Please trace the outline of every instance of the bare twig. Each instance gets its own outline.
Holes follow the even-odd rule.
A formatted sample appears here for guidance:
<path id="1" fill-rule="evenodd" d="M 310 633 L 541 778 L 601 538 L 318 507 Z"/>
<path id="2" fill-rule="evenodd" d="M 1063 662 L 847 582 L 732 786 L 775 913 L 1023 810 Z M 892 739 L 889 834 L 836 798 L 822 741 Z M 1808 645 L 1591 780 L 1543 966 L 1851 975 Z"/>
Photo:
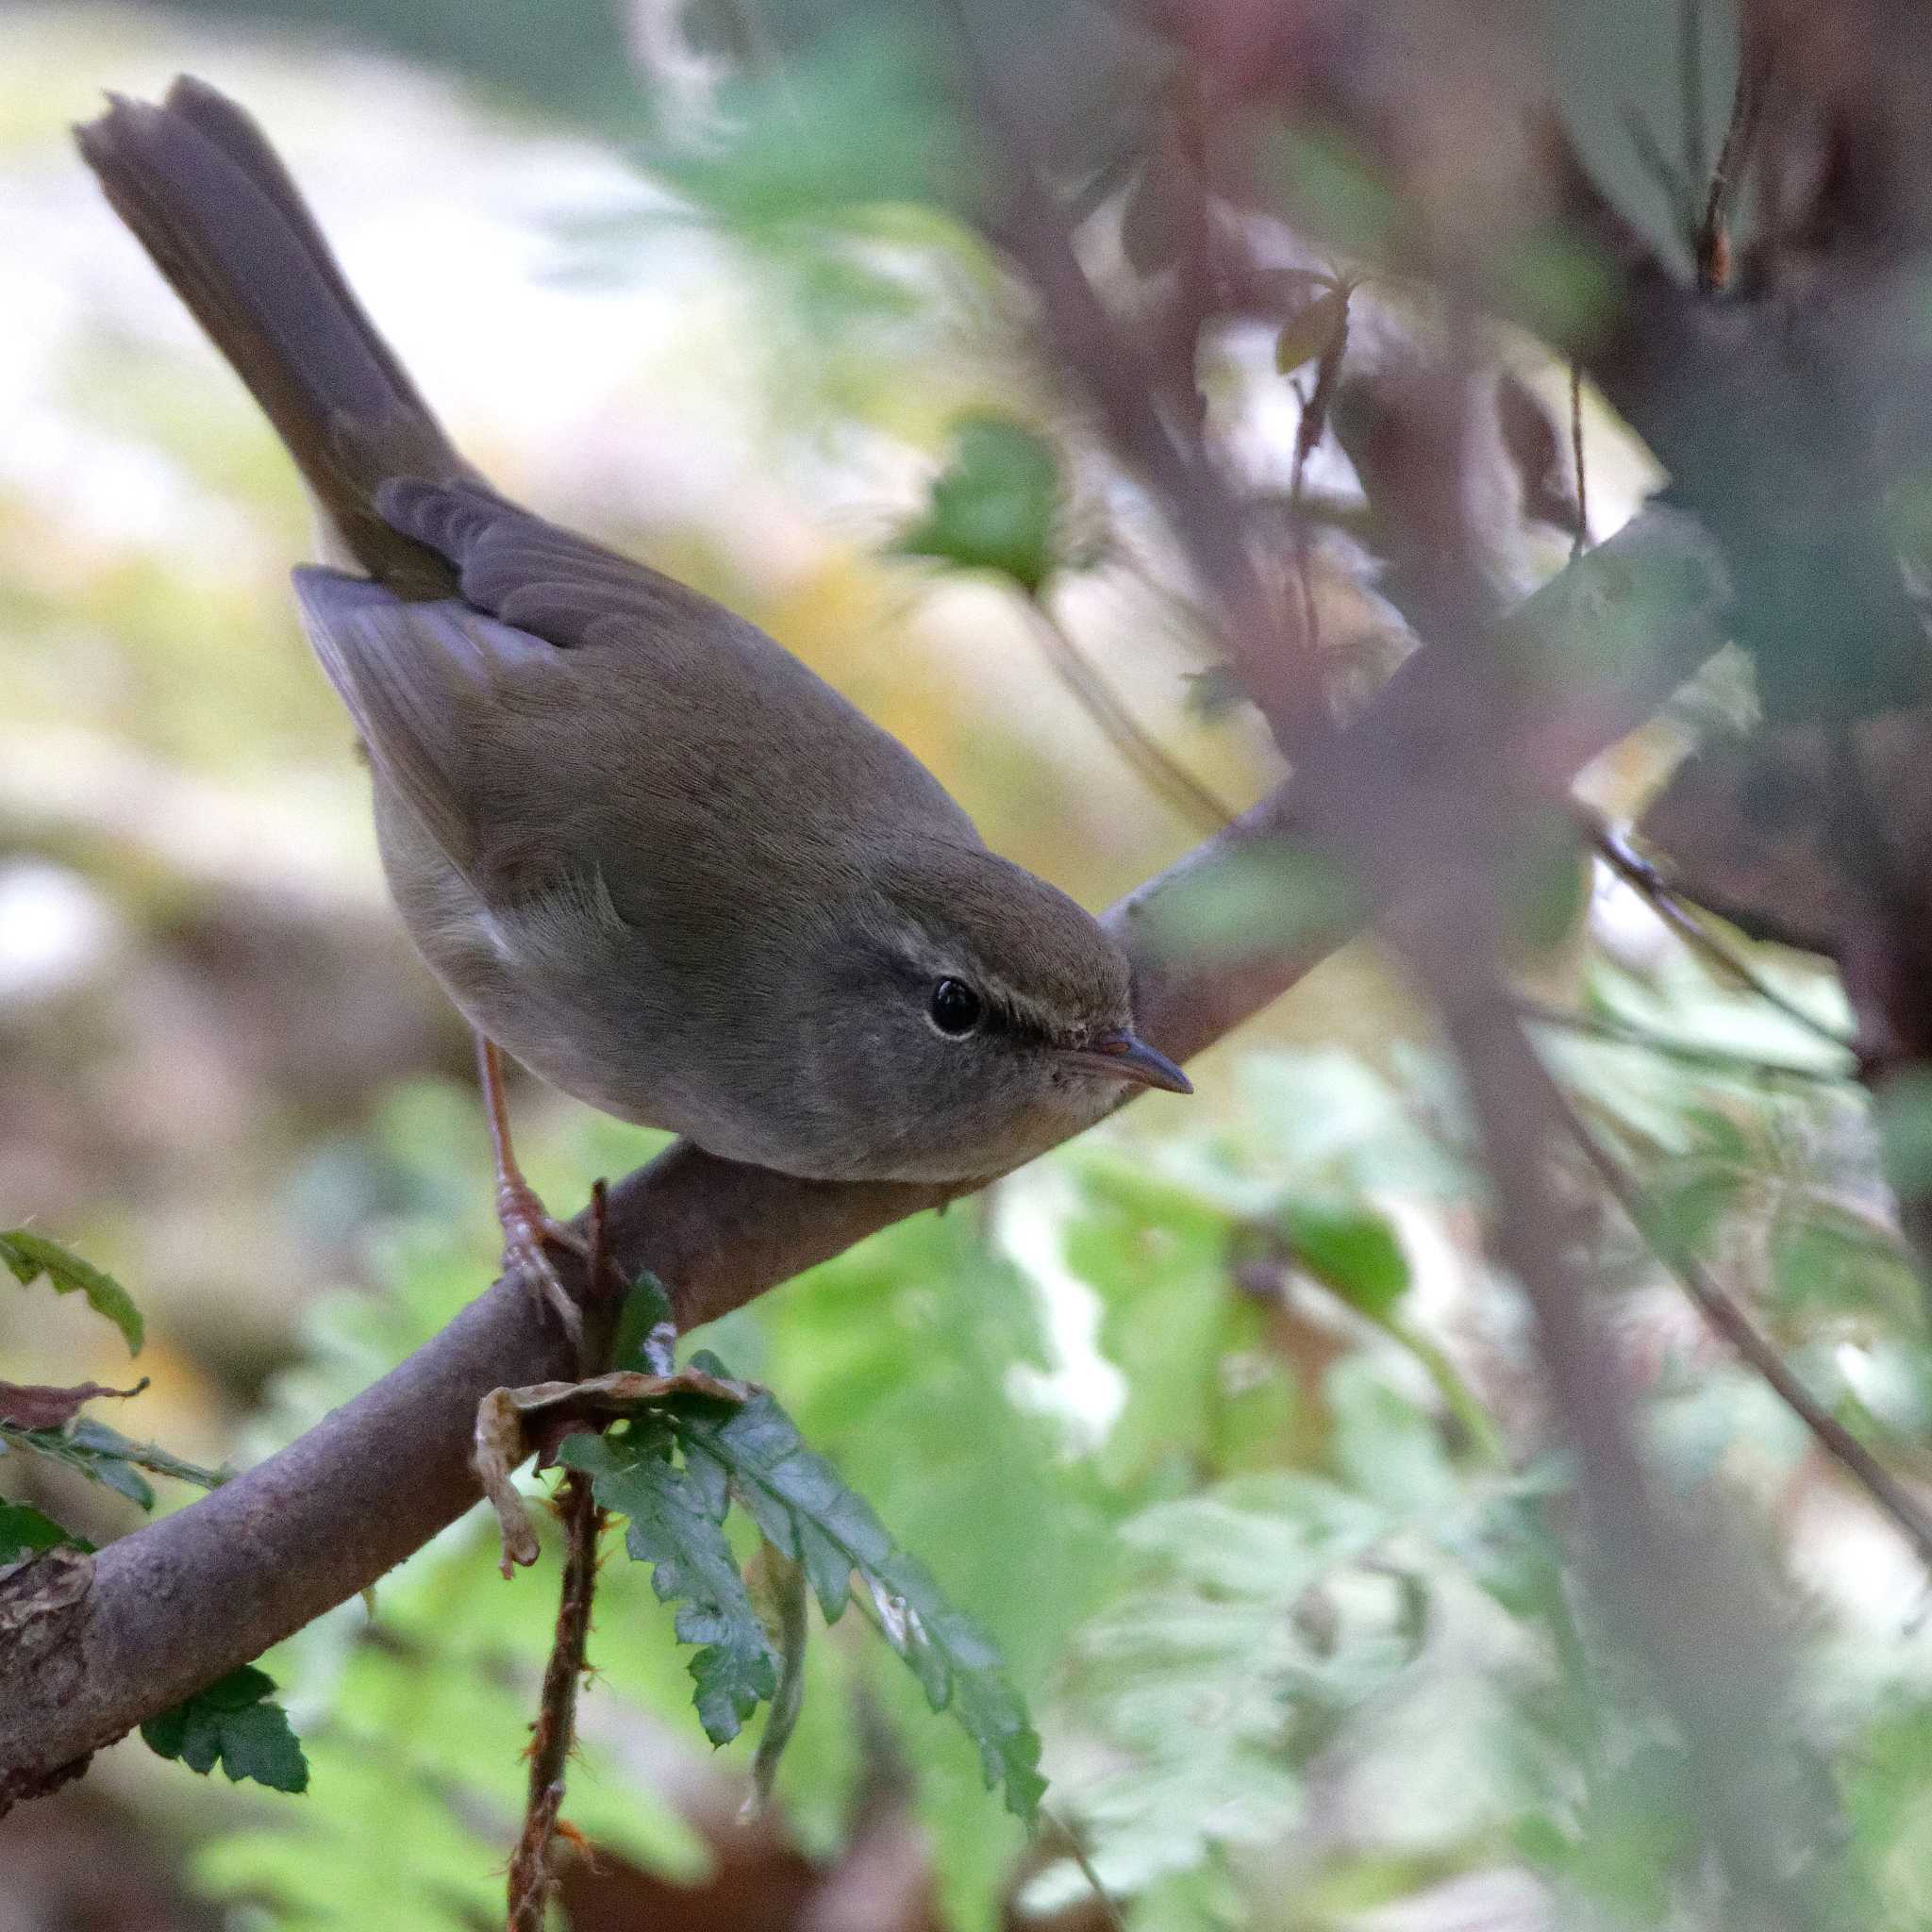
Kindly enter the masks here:
<path id="1" fill-rule="evenodd" d="M 1041 1805 L 1041 1821 L 1060 1839 L 1067 1855 L 1086 1879 L 1096 1905 L 1111 1932 L 1126 1932 L 1126 1923 L 1118 1904 L 1110 1894 L 1074 1826 L 1047 1806 Z"/>
<path id="2" fill-rule="evenodd" d="M 528 1790 L 524 1826 L 509 1865 L 508 1932 L 542 1932 L 548 1902 L 556 1887 L 550 1851 L 564 1794 L 567 1760 L 574 1744 L 577 1694 L 585 1670 L 599 1541 L 606 1517 L 594 1499 L 589 1476 L 570 1470 L 559 1487 L 558 1506 L 565 1535 L 565 1556 L 558 1612 L 551 1653 L 546 1665 L 530 1747 Z"/>
<path id="3" fill-rule="evenodd" d="M 1636 1183 L 1559 1089 L 1554 1089 L 1555 1106 L 1563 1125 L 1623 1213 L 1714 1327 L 1803 1423 L 1823 1449 L 1849 1474 L 1911 1545 L 1932 1574 L 1932 1514 L 1808 1391 L 1735 1299 L 1725 1291 L 1697 1259 L 1663 1240 Z"/>
<path id="4" fill-rule="evenodd" d="M 1310 817 L 1386 904 L 1389 879 L 1427 870 L 1439 882 L 1427 927 L 1388 925 L 1442 1021 L 1475 1126 L 1491 1206 L 1493 1250 L 1528 1299 L 1549 1407 L 1572 1450 L 1593 1591 L 1685 1744 L 1707 1862 L 1757 1927 L 1823 1927 L 1807 1874 L 1792 1876 L 1789 1845 L 1814 1842 L 1813 1804 L 1776 1763 L 1774 1744 L 1790 1723 L 1790 1679 L 1770 1632 L 1770 1601 L 1762 1591 L 1739 1591 L 1647 1470 L 1620 1366 L 1575 1255 L 1570 1215 L 1550 1170 L 1555 1090 L 1505 996 L 1501 967 L 1505 924 L 1502 887 L 1519 845 L 1526 808 L 1539 801 L 1504 748 L 1518 734 L 1524 690 L 1486 632 L 1489 595 L 1469 508 L 1466 441 L 1455 433 L 1468 398 L 1468 341 L 1439 375 L 1424 458 L 1378 508 L 1399 523 L 1415 580 L 1408 596 L 1427 614 L 1419 661 L 1437 699 L 1434 738 L 1351 769 L 1307 767 Z"/>
<path id="5" fill-rule="evenodd" d="M 1291 536 L 1301 596 L 1304 646 L 1319 678 L 1321 647 L 1320 614 L 1314 588 L 1312 550 L 1313 522 L 1307 512 L 1305 484 L 1307 463 L 1323 438 L 1340 379 L 1349 334 L 1349 306 L 1354 284 L 1342 278 L 1319 301 L 1336 300 L 1334 330 L 1319 350 L 1312 390 L 1303 400 L 1292 453 L 1289 502 Z"/>
<path id="6" fill-rule="evenodd" d="M 1160 746 L 1140 725 L 1048 604 L 1037 596 L 1024 600 L 1035 618 L 1048 662 L 1065 687 L 1127 763 L 1156 795 L 1206 832 L 1222 829 L 1238 814 Z"/>

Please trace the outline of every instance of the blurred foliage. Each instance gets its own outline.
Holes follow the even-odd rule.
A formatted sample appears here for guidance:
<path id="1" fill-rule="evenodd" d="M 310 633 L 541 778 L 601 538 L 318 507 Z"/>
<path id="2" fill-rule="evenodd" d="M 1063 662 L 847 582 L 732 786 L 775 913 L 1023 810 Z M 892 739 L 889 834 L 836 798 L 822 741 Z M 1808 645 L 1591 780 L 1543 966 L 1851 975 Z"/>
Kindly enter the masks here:
<path id="1" fill-rule="evenodd" d="M 1475 1258 L 1481 1203 L 1454 1081 L 1404 997 L 1357 952 L 1324 971 L 1278 1024 L 1338 1041 L 1321 1052 L 1231 1048 L 1191 1113 L 1147 1106 L 953 1214 L 902 1224 L 717 1325 L 704 1341 L 775 1391 L 801 1436 L 999 1649 L 1043 1737 L 1048 1802 L 1141 1932 L 1320 1932 L 1466 1922 L 1676 1930 L 1713 1922 L 1690 1828 L 1688 1758 L 1582 1603 L 1566 1554 L 1571 1514 L 1512 1299 Z M 483 1136 L 471 1093 L 441 1080 L 464 1043 L 380 921 L 346 731 L 295 647 L 280 572 L 301 541 L 293 490 L 245 407 L 155 318 L 83 327 L 40 285 L 19 312 L 58 342 L 0 484 L 0 658 L 18 714 L 5 833 L 94 908 L 63 978 L 6 1007 L 11 1141 L 31 1196 L 92 1208 L 89 1250 L 175 1295 L 153 1308 L 157 1391 L 260 1455 L 350 1396 L 448 1321 L 492 1267 Z M 987 194 L 919 10 L 797 0 L 764 10 L 761 46 L 737 7 L 202 4 L 208 35 L 139 16 L 59 16 L 65 40 L 1 100 L 17 142 L 119 44 L 225 77 L 238 20 L 337 36 L 344 61 L 315 83 L 338 157 L 383 131 L 340 105 L 369 44 L 425 55 L 508 103 L 612 139 L 652 169 L 657 200 L 555 224 L 561 262 L 589 279 L 649 270 L 682 328 L 613 354 L 610 384 L 529 438 L 482 404 L 564 380 L 578 358 L 546 344 L 471 393 L 491 474 L 569 492 L 642 474 L 580 517 L 762 618 L 932 761 L 1007 846 L 1096 898 L 1175 850 L 1074 712 L 1045 713 L 1041 669 L 964 590 L 954 653 L 908 650 L 897 580 L 869 560 L 897 528 L 901 549 L 1034 589 L 1076 575 L 1122 678 L 1143 677 L 1168 730 L 1251 779 L 1224 678 L 1204 675 L 1191 719 L 1177 671 L 1200 641 L 1132 540 L 1137 508 L 1024 354 L 989 251 L 959 224 Z M 1605 1040 L 1547 1032 L 1551 1064 L 1640 1177 L 1659 1240 L 1708 1265 L 1837 1414 L 1924 1480 L 1932 1359 L 1880 1178 L 1932 1171 L 1932 1108 L 1901 1088 L 1874 1120 L 1813 1040 L 1654 942 L 1616 952 L 1585 927 L 1579 871 L 1526 862 L 1522 939 Z M 300 1805 L 205 1791 L 194 1870 L 243 1925 L 466 1927 L 496 1918 L 538 1675 L 553 1632 L 555 1558 L 506 1584 L 475 1514 L 270 1657 L 312 1772 Z M 1662 1481 L 1780 1551 L 1802 1642 L 1795 1746 L 1840 1805 L 1843 1844 L 1816 1849 L 1861 1927 L 1921 1932 L 1932 1911 L 1932 1659 L 1916 1575 L 1786 1412 L 1692 1321 L 1648 1251 L 1578 1185 L 1576 1240 L 1599 1257 Z M 829 1867 L 884 1799 L 918 1821 L 959 1932 L 1079 1907 L 1089 1877 L 987 1799 L 976 1741 L 931 1717 L 927 1686 L 812 1614 L 800 1712 L 774 1782 L 781 1827 Z M 604 1569 L 569 1822 L 613 1855 L 686 1882 L 729 1853 L 704 1828 L 707 1793 L 745 1791 L 759 1725 L 707 1755 L 675 1624 L 636 1564 Z M 1004 12 L 1027 86 L 1051 92 L 1056 164 L 1141 269 L 1172 263 L 1186 233 L 1189 175 L 1158 127 L 1173 60 L 1154 7 Z M 1313 239 L 1343 253 L 1398 246 L 1403 209 L 1384 175 L 1334 129 L 1307 125 L 1260 147 L 1260 169 Z M 1274 848 L 1178 915 L 1188 946 L 1306 942 L 1351 912 L 1348 884 L 1304 852 Z M 643 1158 L 651 1138 L 518 1097 L 526 1164 L 554 1200 Z M 182 1757 L 295 1776 L 254 1672 L 161 1724 Z M 1602 272 L 1552 235 L 1504 229 L 1485 269 L 1568 336 L 1605 298 Z M 625 32 L 637 23 L 675 25 L 698 55 L 689 141 L 642 98 Z M 55 1544 L 74 1512 L 75 1490 L 0 1504 L 0 1562 Z M 90 1436 L 85 1470 L 150 1506 L 138 1446 Z M 436 311 L 449 358 L 504 299 L 498 281 Z M 1315 311 L 1262 358 L 1264 399 L 1333 322 Z M 504 249 L 458 206 L 441 208 L 479 278 Z M 470 150 L 439 123 L 424 173 L 459 176 Z M 1779 982 L 1843 1024 L 1819 977 L 1771 960 Z M 1634 40 L 1633 9 L 1568 8 L 1563 19 Z M 656 441 L 666 410 L 717 391 L 719 411 Z M 1733 1073 L 1673 1057 L 1673 1041 L 1728 1050 Z M 1643 610 L 1592 651 L 1642 648 Z M 1067 541 L 1092 497 L 1108 542 Z M 695 214 L 714 253 L 676 273 Z M 702 472 L 716 501 L 658 497 Z"/>
<path id="2" fill-rule="evenodd" d="M 1562 1470 L 1505 1452 L 1518 1340 L 1482 1315 L 1414 1308 L 1468 1182 L 1442 1070 L 1418 1056 L 1400 1081 L 1327 1052 L 1253 1059 L 1241 1106 L 1221 1123 L 1137 1149 L 1104 1132 L 1029 1173 L 991 1224 L 963 1213 L 896 1227 L 711 1330 L 720 1351 L 780 1390 L 801 1430 L 1000 1641 L 1045 1734 L 1049 1800 L 1141 1928 L 1338 1927 L 1444 1885 L 1522 1874 L 1564 1923 L 1671 1926 L 1694 1922 L 1698 1849 L 1687 1835 L 1683 1753 L 1576 1602 L 1564 1551 Z M 351 1924 L 387 1890 L 389 1924 L 458 1924 L 491 1894 L 490 1863 L 515 1813 L 516 1747 L 549 1634 L 549 1565 L 505 1586 L 474 1518 L 382 1585 L 374 1613 L 340 1611 L 275 1654 L 317 1770 L 302 1811 L 216 1840 L 201 1857 L 205 1882 L 324 1924 Z M 1621 1043 L 1570 1041 L 1557 1053 L 1572 1090 L 1646 1167 L 1656 1196 L 1701 1195 L 1678 1234 L 1747 1295 L 1817 1388 L 1899 1457 L 1922 1418 L 1869 1372 L 1883 1357 L 1924 1385 L 1928 1357 L 1910 1316 L 1872 1279 L 1901 1265 L 1889 1229 L 1847 1212 L 1855 1181 L 1831 1153 L 1857 1124 L 1846 1093 L 1824 1084 L 1707 1078 Z M 889 1724 L 895 1789 L 931 1832 L 956 1925 L 991 1926 L 1022 1842 L 978 1791 L 977 1756 L 814 1616 L 800 1723 L 776 1777 L 780 1814 L 822 1854 L 841 1844 Z M 1812 1602 L 1803 1697 L 1845 1792 L 1845 1887 L 1882 1926 L 1910 1926 L 1931 1838 L 1901 1711 L 1932 1705 L 1932 1656 L 1900 1603 L 1871 1596 L 1853 1571 Z M 1654 1332 L 1649 1411 L 1658 1456 L 1688 1499 L 1723 1481 L 1775 1510 L 1805 1442 L 1670 1307 L 1622 1229 L 1601 1236 L 1631 1323 Z M 697 1743 L 666 1611 L 626 1567 L 604 1571 L 592 1656 L 598 1669 L 567 1816 L 632 1857 L 689 1875 L 701 1856 L 686 1831 L 608 1766 L 646 1711 Z M 311 1359 L 277 1399 L 291 1428 L 440 1323 L 475 1276 L 444 1203 L 397 1229 L 387 1296 L 319 1307 Z M 1606 962 L 1594 974 L 1596 1006 L 1788 1053 L 1790 1030 L 1683 965 L 1638 979 Z M 402 1098 L 394 1143 L 419 1164 L 425 1204 L 440 1191 L 434 1141 L 401 1124 L 443 1105 L 429 1091 Z M 1025 1884 L 1024 1911 L 1069 1908 L 1089 1880 L 1051 1857 Z M 1760 1199 L 1774 1144 L 1790 1163 L 1777 1212 Z M 615 1130 L 587 1123 L 575 1159 L 617 1152 Z M 1069 1351 L 1067 1315 L 1085 1307 L 1091 1341 Z M 751 1737 L 718 1759 L 741 1774 Z"/>
<path id="3" fill-rule="evenodd" d="M 892 544 L 897 553 L 934 559 L 961 570 L 983 571 L 1008 579 L 1027 595 L 1037 595 L 1058 564 L 1054 546 L 1055 527 L 1061 505 L 1060 465 L 1051 444 L 1023 425 L 994 414 L 969 415 L 955 425 L 948 462 L 934 479 L 926 510 Z"/>

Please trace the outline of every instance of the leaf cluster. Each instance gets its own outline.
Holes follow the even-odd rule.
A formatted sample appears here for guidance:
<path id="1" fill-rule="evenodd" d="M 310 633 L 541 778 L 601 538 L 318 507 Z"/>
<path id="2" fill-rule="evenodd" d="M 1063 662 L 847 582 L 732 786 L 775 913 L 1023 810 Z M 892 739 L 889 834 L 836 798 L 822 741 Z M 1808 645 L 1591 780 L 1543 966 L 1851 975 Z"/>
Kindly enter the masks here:
<path id="1" fill-rule="evenodd" d="M 730 1502 L 739 1499 L 772 1547 L 801 1567 L 827 1626 L 837 1624 L 852 1601 L 855 1575 L 873 1607 L 878 1629 L 915 1674 L 933 1711 L 950 1711 L 977 1747 L 988 1786 L 998 1785 L 1014 1815 L 1030 1822 L 1044 1786 L 1036 1771 L 1041 1745 L 987 1636 L 945 1599 L 924 1567 L 896 1545 L 870 1506 L 804 1442 L 795 1424 L 767 1391 L 739 1406 L 675 1399 L 603 1437 L 566 1438 L 558 1460 L 591 1475 L 598 1503 L 626 1519 L 625 1542 L 631 1557 L 651 1563 L 653 1586 L 661 1600 L 679 1602 L 675 1628 L 680 1641 L 700 1646 L 691 1661 L 699 1717 L 714 1744 L 729 1742 L 758 1705 L 777 1693 L 777 1658 L 723 1529 Z M 702 1351 L 691 1365 L 708 1374 L 726 1374 L 717 1357 Z"/>
<path id="2" fill-rule="evenodd" d="M 291 1795 L 307 1790 L 310 1770 L 284 1709 L 273 1700 L 275 1680 L 254 1666 L 244 1666 L 141 1725 L 143 1740 L 160 1757 L 182 1761 L 189 1769 L 206 1776 L 218 1761 L 231 1783 L 248 1779 Z"/>

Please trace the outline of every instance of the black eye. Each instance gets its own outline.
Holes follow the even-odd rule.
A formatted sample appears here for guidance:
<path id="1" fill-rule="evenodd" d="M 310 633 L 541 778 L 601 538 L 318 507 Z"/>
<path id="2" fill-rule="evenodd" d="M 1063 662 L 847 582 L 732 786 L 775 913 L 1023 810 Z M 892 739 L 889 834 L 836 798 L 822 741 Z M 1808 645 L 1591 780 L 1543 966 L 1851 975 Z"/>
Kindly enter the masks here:
<path id="1" fill-rule="evenodd" d="M 957 1038 L 971 1033 L 979 1022 L 984 1008 L 980 997 L 971 987 L 955 978 L 944 978 L 938 983 L 931 995 L 928 1011 L 933 1024 L 943 1034 Z"/>

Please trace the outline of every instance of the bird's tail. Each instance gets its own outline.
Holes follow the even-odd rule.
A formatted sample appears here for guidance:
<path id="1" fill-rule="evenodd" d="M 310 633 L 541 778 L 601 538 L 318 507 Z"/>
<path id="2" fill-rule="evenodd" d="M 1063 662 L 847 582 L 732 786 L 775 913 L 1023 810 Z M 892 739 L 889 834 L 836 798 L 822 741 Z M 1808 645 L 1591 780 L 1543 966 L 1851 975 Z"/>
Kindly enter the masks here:
<path id="1" fill-rule="evenodd" d="M 445 483 L 480 480 L 457 453 L 408 375 L 361 308 L 293 181 L 260 129 L 238 106 L 207 84 L 183 75 L 159 106 L 116 97 L 101 117 L 75 130 L 80 150 L 116 210 L 263 408 L 293 458 L 332 532 L 363 570 L 407 595 L 444 595 L 454 585 L 449 566 L 429 550 L 388 527 L 375 509 L 378 485 L 398 475 Z"/>

